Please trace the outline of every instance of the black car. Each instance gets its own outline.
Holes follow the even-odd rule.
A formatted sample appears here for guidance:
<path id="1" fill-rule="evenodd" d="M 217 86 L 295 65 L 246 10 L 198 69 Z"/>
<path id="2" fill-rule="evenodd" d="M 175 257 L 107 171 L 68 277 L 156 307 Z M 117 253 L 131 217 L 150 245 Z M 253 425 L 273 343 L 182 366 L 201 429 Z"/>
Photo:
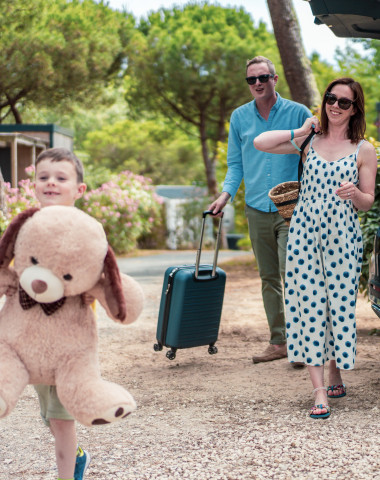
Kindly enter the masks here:
<path id="1" fill-rule="evenodd" d="M 370 265 L 369 278 L 369 300 L 370 298 L 372 308 L 380 319 L 380 228 L 379 226 L 375 239 L 373 252 Z"/>

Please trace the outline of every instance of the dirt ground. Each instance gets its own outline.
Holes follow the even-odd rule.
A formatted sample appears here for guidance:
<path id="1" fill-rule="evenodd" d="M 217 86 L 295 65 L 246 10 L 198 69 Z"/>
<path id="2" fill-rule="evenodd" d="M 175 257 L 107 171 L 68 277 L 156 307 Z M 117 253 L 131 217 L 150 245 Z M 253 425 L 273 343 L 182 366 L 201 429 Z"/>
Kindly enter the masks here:
<path id="1" fill-rule="evenodd" d="M 78 425 L 78 435 L 82 445 L 91 452 L 92 460 L 86 479 L 118 479 L 128 480 L 192 478 L 221 480 L 262 479 L 350 479 L 380 478 L 380 425 L 379 421 L 380 395 L 380 337 L 369 333 L 380 325 L 367 300 L 360 295 L 357 304 L 358 350 L 356 369 L 345 374 L 344 380 L 348 387 L 348 397 L 332 401 L 332 416 L 326 421 L 308 419 L 307 410 L 312 404 L 311 386 L 306 369 L 293 369 L 286 359 L 264 364 L 252 364 L 251 355 L 264 351 L 268 341 L 268 330 L 261 298 L 260 280 L 250 255 L 231 264 L 219 265 L 228 273 L 217 355 L 208 355 L 206 346 L 178 351 L 175 361 L 168 360 L 163 352 L 154 352 L 153 347 L 162 284 L 157 280 L 145 285 L 146 307 L 140 319 L 128 327 L 116 325 L 100 312 L 99 325 L 99 344 L 103 377 L 125 386 L 136 399 L 139 408 L 123 423 L 91 429 Z M 50 435 L 39 419 L 37 398 L 32 388 L 28 386 L 12 415 L 0 421 L 0 479 L 52 480 L 56 478 L 53 442 Z"/>

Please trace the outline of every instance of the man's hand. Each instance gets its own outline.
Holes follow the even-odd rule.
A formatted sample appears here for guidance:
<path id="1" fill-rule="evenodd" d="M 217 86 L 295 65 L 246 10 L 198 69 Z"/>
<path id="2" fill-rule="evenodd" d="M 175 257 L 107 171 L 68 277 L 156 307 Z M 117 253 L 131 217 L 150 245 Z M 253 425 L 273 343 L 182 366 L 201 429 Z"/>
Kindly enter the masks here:
<path id="1" fill-rule="evenodd" d="M 222 213 L 216 214 L 219 212 L 221 212 L 227 203 L 231 196 L 230 194 L 226 192 L 222 192 L 222 193 L 213 203 L 209 205 L 208 210 L 210 210 L 216 217 L 220 217 Z"/>

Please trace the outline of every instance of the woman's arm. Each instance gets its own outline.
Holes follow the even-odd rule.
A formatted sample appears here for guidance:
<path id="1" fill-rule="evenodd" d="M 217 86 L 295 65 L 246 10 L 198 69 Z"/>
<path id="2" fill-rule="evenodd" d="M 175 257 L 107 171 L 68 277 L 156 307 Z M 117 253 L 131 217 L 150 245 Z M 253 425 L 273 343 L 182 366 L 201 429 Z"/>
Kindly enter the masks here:
<path id="1" fill-rule="evenodd" d="M 278 130 L 268 131 L 261 134 L 254 139 L 254 145 L 257 150 L 264 151 L 269 153 L 286 154 L 290 154 L 299 153 L 299 150 L 291 142 L 293 131 L 293 140 L 299 148 L 314 127 L 316 133 L 320 132 L 320 125 L 317 117 L 314 116 L 306 119 L 302 127 L 294 130 Z"/>
<path id="2" fill-rule="evenodd" d="M 375 149 L 369 142 L 365 142 L 359 150 L 357 160 L 359 175 L 359 185 L 356 186 L 350 182 L 342 182 L 341 187 L 337 189 L 336 193 L 344 200 L 351 199 L 354 205 L 358 210 L 367 211 L 370 209 L 374 201 L 375 184 L 377 168 L 377 158 Z"/>

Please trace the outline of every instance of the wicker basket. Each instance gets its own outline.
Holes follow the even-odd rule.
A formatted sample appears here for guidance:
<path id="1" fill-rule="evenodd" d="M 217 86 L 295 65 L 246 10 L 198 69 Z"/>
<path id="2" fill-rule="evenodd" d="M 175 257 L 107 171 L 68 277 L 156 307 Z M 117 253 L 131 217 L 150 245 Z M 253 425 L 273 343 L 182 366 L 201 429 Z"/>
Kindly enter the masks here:
<path id="1" fill-rule="evenodd" d="M 271 199 L 277 208 L 280 215 L 284 218 L 285 222 L 289 225 L 293 211 L 298 200 L 299 192 L 299 183 L 296 181 L 291 181 L 287 182 L 281 183 L 271 189 L 268 194 L 269 198 Z"/>

